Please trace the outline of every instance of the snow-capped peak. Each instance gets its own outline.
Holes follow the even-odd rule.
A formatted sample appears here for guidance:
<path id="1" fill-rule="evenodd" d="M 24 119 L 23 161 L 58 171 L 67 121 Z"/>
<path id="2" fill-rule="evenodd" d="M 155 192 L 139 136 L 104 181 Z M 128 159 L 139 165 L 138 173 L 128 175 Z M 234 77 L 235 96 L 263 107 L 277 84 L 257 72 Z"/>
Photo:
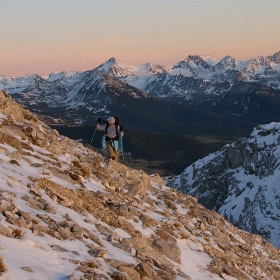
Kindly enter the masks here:
<path id="1" fill-rule="evenodd" d="M 38 83 L 43 81 L 44 79 L 38 75 L 37 74 L 33 74 L 31 75 L 26 75 L 23 77 L 11 77 L 3 76 L 5 75 L 0 76 L 0 90 L 7 90 L 11 94 L 23 91 L 38 84 Z"/>
<path id="2" fill-rule="evenodd" d="M 154 64 L 149 63 L 145 63 L 145 64 L 140 65 L 136 67 L 136 73 L 134 74 L 141 75 L 145 75 L 161 73 L 166 71 L 170 71 L 171 67 L 169 66 L 165 66 Z"/>
<path id="3" fill-rule="evenodd" d="M 280 51 L 278 52 L 273 55 L 271 60 L 276 64 L 280 64 Z"/>
<path id="4" fill-rule="evenodd" d="M 214 56 L 206 55 L 190 55 L 182 61 L 186 62 L 184 63 L 194 63 L 195 65 L 199 65 L 204 64 L 205 66 L 205 63 L 211 66 L 213 66 L 217 64 L 219 60 L 213 57 Z"/>
<path id="5" fill-rule="evenodd" d="M 217 63 L 224 65 L 225 66 L 233 66 L 234 68 L 236 60 L 232 57 L 228 55 L 224 57 Z"/>
<path id="6" fill-rule="evenodd" d="M 100 71 L 108 74 L 114 77 L 119 78 L 131 76 L 133 76 L 135 71 L 135 67 L 133 66 L 131 66 L 120 61 L 113 57 L 107 61 L 96 68 L 96 69 Z"/>
<path id="7" fill-rule="evenodd" d="M 64 71 L 60 71 L 62 72 L 54 72 L 49 75 L 46 79 L 48 82 L 52 82 L 63 79 L 66 80 L 76 80 L 77 76 L 80 76 L 83 72 Z"/>
<path id="8" fill-rule="evenodd" d="M 201 58 L 210 65 L 213 66 L 215 66 L 219 61 L 218 59 L 210 55 L 200 55 Z"/>

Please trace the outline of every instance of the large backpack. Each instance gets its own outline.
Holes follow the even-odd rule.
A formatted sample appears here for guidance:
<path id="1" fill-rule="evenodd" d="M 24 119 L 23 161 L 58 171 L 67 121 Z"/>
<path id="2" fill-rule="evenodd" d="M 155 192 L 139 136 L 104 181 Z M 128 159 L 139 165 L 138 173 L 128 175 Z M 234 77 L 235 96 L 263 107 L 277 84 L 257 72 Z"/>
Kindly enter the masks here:
<path id="1" fill-rule="evenodd" d="M 119 140 L 119 131 L 122 131 L 123 130 L 121 125 L 120 124 L 120 117 L 118 116 L 115 117 L 114 115 L 115 123 L 116 135 L 117 135 L 115 139 L 113 140 Z M 107 134 L 107 130 L 109 126 L 108 120 L 106 120 L 106 124 L 105 133 L 104 132 L 105 136 Z"/>
<path id="2" fill-rule="evenodd" d="M 108 125 L 108 120 L 109 116 L 102 116 L 104 117 L 99 117 L 97 121 L 97 123 L 101 125 L 105 124 Z M 118 116 L 114 116 L 115 121 L 115 125 L 120 125 L 120 117 Z"/>
<path id="3" fill-rule="evenodd" d="M 115 125 L 117 137 L 116 137 L 115 141 L 118 141 L 118 149 L 122 154 L 123 150 L 123 143 L 122 138 L 119 137 L 119 131 L 123 131 L 123 128 L 121 124 L 120 123 L 120 117 L 118 116 L 114 116 L 115 120 Z M 98 118 L 97 123 L 101 124 L 99 125 L 106 124 L 106 126 L 104 134 L 102 138 L 102 147 L 105 148 L 106 148 L 106 144 L 105 135 L 107 134 L 107 130 L 109 126 L 108 119 L 110 117 L 107 116 L 103 117 Z"/>

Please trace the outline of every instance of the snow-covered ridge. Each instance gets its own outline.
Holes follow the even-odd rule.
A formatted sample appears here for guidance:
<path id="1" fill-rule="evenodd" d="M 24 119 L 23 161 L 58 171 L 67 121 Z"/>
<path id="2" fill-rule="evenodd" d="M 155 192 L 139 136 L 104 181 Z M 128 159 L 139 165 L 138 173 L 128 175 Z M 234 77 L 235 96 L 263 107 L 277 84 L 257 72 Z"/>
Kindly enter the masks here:
<path id="1" fill-rule="evenodd" d="M 56 81 L 60 79 L 64 79 L 69 81 L 74 80 L 74 81 L 78 79 L 79 79 L 83 72 L 71 72 L 63 71 L 61 72 L 54 72 L 49 75 L 50 76 L 45 77 L 46 81 L 51 82 Z"/>
<path id="2" fill-rule="evenodd" d="M 135 66 L 129 65 L 115 58 L 110 59 L 94 69 L 108 74 L 115 78 L 119 78 L 135 86 L 135 79 L 141 79 L 147 81 L 150 76 L 159 74 L 165 72 L 171 75 L 175 75 L 182 74 L 187 76 L 205 79 L 212 79 L 224 81 L 232 81 L 233 76 L 228 73 L 232 71 L 238 72 L 243 81 L 252 82 L 258 82 L 280 90 L 280 51 L 273 55 L 267 56 L 261 56 L 245 61 L 237 60 L 230 56 L 226 56 L 220 60 L 211 56 L 201 55 L 190 55 L 186 58 L 172 66 L 166 66 L 147 63 Z M 37 75 L 29 75 L 19 78 L 11 78 L 4 76 L 0 76 L 0 90 L 5 90 L 13 92 L 17 89 L 19 91 L 23 91 L 29 87 L 34 86 L 41 79 L 49 82 L 53 82 L 64 79 L 68 83 L 73 83 L 78 79 L 82 79 L 80 76 L 87 75 L 88 71 L 84 72 L 73 72 L 61 71 L 63 72 L 53 73 L 46 77 L 41 77 Z M 269 81 L 273 78 L 273 84 Z"/>
<path id="3" fill-rule="evenodd" d="M 247 140 L 245 138 L 224 147 L 219 151 L 197 161 L 193 164 L 185 169 L 184 172 L 171 181 L 171 185 L 175 188 L 187 194 L 196 196 L 200 202 L 209 208 L 214 209 L 220 213 L 230 221 L 240 228 L 261 235 L 277 247 L 280 248 L 280 230 L 279 226 L 280 208 L 280 123 L 271 123 L 256 127 Z"/>
<path id="4" fill-rule="evenodd" d="M 131 65 L 126 64 L 120 61 L 115 58 L 112 58 L 107 61 L 96 68 L 98 70 L 117 78 L 127 78 L 133 76 L 140 76 L 151 75 L 164 72 L 165 71 L 169 71 L 172 67 L 158 65 L 154 64 L 146 63 L 142 65 L 133 66 Z"/>
<path id="5" fill-rule="evenodd" d="M 2 89 L 8 90 L 10 94 L 14 94 L 13 93 L 26 91 L 28 88 L 37 86 L 40 82 L 44 81 L 44 78 L 43 78 L 38 75 L 34 74 L 32 75 L 27 75 L 23 77 L 9 77 L 2 75 L 0 77 L 0 90 L 4 90 Z"/>
<path id="6" fill-rule="evenodd" d="M 273 55 L 264 57 L 258 57 L 245 61 L 237 60 L 229 56 L 226 56 L 220 60 L 217 59 L 211 56 L 201 55 L 191 55 L 172 66 L 153 65 L 148 63 L 137 66 L 128 65 L 114 58 L 113 58 L 96 68 L 99 70 L 118 78 L 120 78 L 128 82 L 133 81 L 131 77 L 149 76 L 166 72 L 171 75 L 183 74 L 192 77 L 207 79 L 213 79 L 228 80 L 228 71 L 238 71 L 245 81 L 251 82 L 253 81 L 257 82 L 262 78 L 272 78 L 280 75 L 280 64 L 279 62 L 280 52 L 278 52 Z M 276 88 L 280 88 L 279 84 Z"/>
<path id="7" fill-rule="evenodd" d="M 60 108 L 64 111 L 70 108 L 78 112 L 79 116 L 71 113 L 72 121 L 79 123 L 87 123 L 86 114 L 82 114 L 82 107 L 89 108 L 95 113 L 105 109 L 112 100 L 107 95 L 115 94 L 115 90 L 122 89 L 123 94 L 128 91 L 135 92 L 139 90 L 151 97 L 189 105 L 195 105 L 222 115 L 233 116 L 260 123 L 265 122 L 278 121 L 279 115 L 278 111 L 280 88 L 280 52 L 270 56 L 254 58 L 245 62 L 237 60 L 229 56 L 219 60 L 210 56 L 198 55 L 192 55 L 172 66 L 165 66 L 148 63 L 136 66 L 128 65 L 114 58 L 110 59 L 94 69 L 83 72 L 66 72 L 52 73 L 44 78 L 37 75 L 31 75 L 19 78 L 0 77 L 0 90 L 4 90 L 11 95 L 15 94 L 14 98 L 23 105 L 30 106 L 39 113 L 48 114 L 48 110 Z M 111 92 L 108 83 L 118 84 L 117 88 Z M 106 75 L 112 78 L 105 79 Z M 97 103 L 93 98 L 98 99 Z"/>

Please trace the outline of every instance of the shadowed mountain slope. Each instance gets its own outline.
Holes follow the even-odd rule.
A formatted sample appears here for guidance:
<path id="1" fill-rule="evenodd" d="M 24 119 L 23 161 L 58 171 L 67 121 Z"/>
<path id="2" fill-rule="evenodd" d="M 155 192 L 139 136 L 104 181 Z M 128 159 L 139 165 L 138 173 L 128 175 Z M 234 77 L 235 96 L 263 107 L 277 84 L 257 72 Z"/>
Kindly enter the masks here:
<path id="1" fill-rule="evenodd" d="M 138 162 L 137 166 L 144 169 L 148 174 L 157 173 L 165 176 L 175 174 L 179 174 L 189 165 L 196 161 L 196 160 L 205 156 L 212 152 L 216 151 L 226 143 L 225 141 L 203 142 L 196 139 L 177 134 L 153 133 L 129 130 L 125 128 L 125 135 L 123 139 L 125 158 L 125 164 L 129 166 L 134 166 Z M 91 143 L 97 150 L 101 149 L 101 138 L 104 132 L 95 131 L 95 127 L 91 126 L 64 126 L 52 125 L 52 127 L 58 130 L 63 135 L 86 144 Z"/>

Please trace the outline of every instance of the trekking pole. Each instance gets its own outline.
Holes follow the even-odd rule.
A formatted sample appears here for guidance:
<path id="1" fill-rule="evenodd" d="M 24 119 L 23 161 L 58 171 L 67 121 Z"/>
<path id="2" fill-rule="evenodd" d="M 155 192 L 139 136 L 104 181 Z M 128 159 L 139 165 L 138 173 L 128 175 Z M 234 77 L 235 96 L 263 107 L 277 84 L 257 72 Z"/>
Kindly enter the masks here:
<path id="1" fill-rule="evenodd" d="M 90 146 L 92 142 L 95 134 L 96 132 L 96 127 L 95 130 L 93 134 L 92 138 L 90 142 Z"/>
<path id="2" fill-rule="evenodd" d="M 121 143 L 122 149 L 121 153 L 122 151 L 122 155 L 123 163 L 125 162 L 125 156 L 123 143 L 123 139 L 121 137 Z"/>
<path id="3" fill-rule="evenodd" d="M 121 145 L 121 151 L 120 152 L 122 157 L 122 161 L 124 164 L 125 159 L 123 147 L 123 141 L 121 137 L 119 141 L 119 142 Z"/>

